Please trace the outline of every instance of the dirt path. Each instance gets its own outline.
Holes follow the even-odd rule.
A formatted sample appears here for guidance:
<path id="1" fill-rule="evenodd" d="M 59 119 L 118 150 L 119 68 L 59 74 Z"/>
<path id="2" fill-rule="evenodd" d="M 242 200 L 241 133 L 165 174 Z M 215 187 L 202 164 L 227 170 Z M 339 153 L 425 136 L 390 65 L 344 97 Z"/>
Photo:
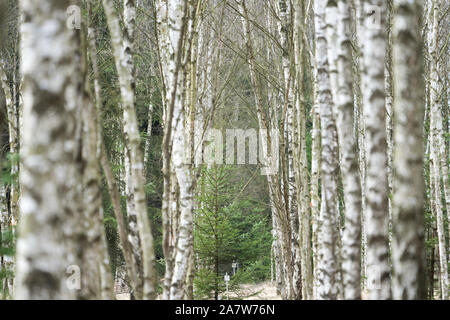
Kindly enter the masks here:
<path id="1" fill-rule="evenodd" d="M 241 290 L 237 291 L 237 295 L 230 295 L 231 299 L 233 296 L 239 298 L 243 298 L 243 300 L 281 300 L 281 296 L 277 295 L 276 286 L 269 281 L 260 283 L 256 284 L 247 284 L 241 285 Z"/>
<path id="2" fill-rule="evenodd" d="M 256 284 L 243 284 L 240 289 L 235 292 L 230 293 L 230 299 L 257 300 L 281 300 L 281 298 L 276 292 L 276 286 L 269 281 Z M 129 300 L 131 296 L 127 293 L 123 293 L 121 294 L 117 294 L 116 297 L 117 300 Z M 227 299 L 226 297 L 222 297 L 223 299 Z"/>
<path id="3" fill-rule="evenodd" d="M 239 290 L 232 291 L 229 295 L 230 300 L 236 299 L 234 300 L 281 300 L 281 298 L 276 292 L 276 286 L 269 281 L 265 281 L 267 282 L 263 282 L 255 284 L 242 284 Z M 228 299 L 225 293 L 222 293 L 221 298 L 226 300 Z"/>

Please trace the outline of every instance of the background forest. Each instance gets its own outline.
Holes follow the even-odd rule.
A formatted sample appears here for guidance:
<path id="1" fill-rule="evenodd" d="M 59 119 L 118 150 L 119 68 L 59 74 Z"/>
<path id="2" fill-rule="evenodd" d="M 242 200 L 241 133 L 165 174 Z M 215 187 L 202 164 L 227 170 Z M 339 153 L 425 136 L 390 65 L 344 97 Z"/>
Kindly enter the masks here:
<path id="1" fill-rule="evenodd" d="M 0 298 L 5 299 L 115 299 L 121 297 L 136 299 L 254 299 L 257 293 L 242 289 L 249 284 L 259 284 L 259 289 L 273 288 L 277 299 L 449 299 L 450 158 L 449 79 L 449 4 L 442 0 L 269 0 L 0 0 Z M 224 274 L 231 275 L 227 294 Z"/>

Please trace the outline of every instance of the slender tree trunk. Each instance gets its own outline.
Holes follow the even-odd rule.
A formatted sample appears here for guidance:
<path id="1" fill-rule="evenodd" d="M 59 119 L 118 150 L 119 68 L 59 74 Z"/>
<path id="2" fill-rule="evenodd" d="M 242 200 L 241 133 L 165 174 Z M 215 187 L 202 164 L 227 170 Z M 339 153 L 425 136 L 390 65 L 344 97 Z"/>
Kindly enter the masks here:
<path id="1" fill-rule="evenodd" d="M 154 107 L 154 106 L 151 100 L 148 107 L 147 122 L 148 120 L 147 129 L 147 133 L 145 143 L 144 159 L 144 163 L 147 167 L 148 165 L 150 148 L 150 144 L 152 133 L 152 126 Z M 149 98 L 152 99 L 152 97 Z"/>
<path id="2" fill-rule="evenodd" d="M 439 17 L 440 1 L 436 0 L 430 1 L 431 11 L 431 28 L 429 37 L 430 41 L 429 45 L 430 69 L 429 73 L 430 83 L 430 101 L 431 105 L 430 110 L 430 178 L 433 182 L 434 186 L 434 211 L 437 222 L 438 244 L 439 251 L 440 273 L 440 279 L 442 299 L 447 300 L 449 296 L 448 264 L 444 224 L 444 219 L 442 209 L 441 177 L 443 178 L 445 191 L 445 183 L 448 176 L 445 153 L 445 144 L 443 140 L 442 119 L 442 111 L 441 96 L 442 86 L 439 78 L 438 67 L 440 65 L 439 58 L 440 53 L 439 46 Z"/>
<path id="3" fill-rule="evenodd" d="M 173 251 L 168 249 L 169 241 L 168 234 L 170 226 L 175 220 L 169 218 L 169 202 L 163 203 L 163 217 L 165 221 L 165 252 L 166 260 L 169 256 L 173 257 L 173 266 L 166 265 L 167 288 L 170 279 L 170 292 L 168 292 L 168 298 L 176 300 L 182 299 L 184 295 L 187 275 L 189 266 L 189 256 L 193 242 L 193 226 L 192 221 L 194 204 L 193 193 L 193 180 L 190 161 L 186 159 L 190 147 L 185 132 L 186 112 L 183 106 L 186 96 L 186 87 L 183 82 L 186 76 L 185 67 L 189 56 L 184 54 L 190 50 L 185 51 L 187 26 L 193 22 L 187 20 L 192 18 L 187 14 L 194 4 L 190 2 L 186 3 L 176 0 L 167 2 L 167 23 L 165 27 L 161 23 L 161 28 L 167 27 L 165 34 L 168 45 L 169 58 L 165 76 L 166 82 L 166 104 L 165 133 L 163 147 L 165 157 L 163 171 L 165 178 L 164 192 L 166 199 L 172 187 L 168 179 L 172 171 L 177 181 L 179 217 L 174 218 L 178 221 L 175 228 L 177 236 Z M 174 204 L 175 199 L 170 199 Z"/>
<path id="4" fill-rule="evenodd" d="M 0 243 L 4 244 L 3 236 L 9 228 L 9 222 L 7 200 L 6 192 L 6 188 L 4 184 L 0 182 Z M 0 299 L 8 299 L 8 277 L 4 277 L 0 284 Z M 8 270 L 8 262 L 9 257 L 2 252 L 0 255 L 0 271 L 6 273 Z M 1 93 L 0 94 L 0 98 L 2 98 Z M 3 160 L 3 156 L 1 154 L 2 158 Z M 1 130 L 1 123 L 0 128 Z"/>
<path id="5" fill-rule="evenodd" d="M 293 40 L 294 52 L 294 58 L 297 77 L 296 87 L 297 91 L 295 104 L 296 116 L 297 139 L 294 139 L 294 146 L 296 150 L 294 158 L 296 165 L 297 176 L 296 179 L 297 183 L 299 224 L 300 242 L 302 293 L 302 299 L 313 299 L 313 281 L 311 237 L 311 215 L 310 184 L 307 151 L 307 130 L 306 126 L 307 120 L 307 113 L 305 99 L 306 86 L 304 82 L 305 74 L 305 66 L 310 64 L 311 57 L 307 54 L 305 49 L 306 45 L 305 41 L 306 37 L 306 19 L 303 6 L 301 1 L 297 0 L 294 18 Z M 306 69 L 309 77 L 313 68 L 310 67 Z"/>
<path id="6" fill-rule="evenodd" d="M 81 96 L 82 101 L 81 108 L 82 130 L 81 138 L 82 140 L 82 159 L 83 163 L 82 170 L 83 219 L 86 231 L 79 241 L 84 249 L 80 251 L 81 268 L 83 271 L 81 279 L 81 290 L 77 292 L 78 299 L 88 300 L 91 299 L 99 299 L 101 296 L 101 281 L 100 266 L 102 262 L 102 249 L 107 249 L 102 247 L 103 217 L 100 188 L 99 156 L 97 148 L 98 130 L 96 113 L 91 99 L 88 74 L 88 69 L 86 31 L 85 21 L 83 20 L 81 30 L 81 56 L 82 86 Z"/>
<path id="7" fill-rule="evenodd" d="M 430 174 L 433 181 L 434 189 L 433 187 L 434 207 L 434 211 L 437 222 L 438 245 L 438 249 L 440 270 L 440 282 L 442 298 L 444 300 L 448 299 L 448 265 L 446 246 L 444 226 L 442 207 L 441 200 L 441 193 L 440 180 L 438 160 L 436 156 L 436 143 L 437 145 L 436 139 L 432 137 L 431 147 L 430 166 Z"/>
<path id="8" fill-rule="evenodd" d="M 339 252 L 338 243 L 340 238 L 338 223 L 339 215 L 338 208 L 337 181 L 338 157 L 337 134 L 332 112 L 333 99 L 332 94 L 329 71 L 329 65 L 327 55 L 327 47 L 325 13 L 326 2 L 315 1 L 315 16 L 316 50 L 315 54 L 317 73 L 317 104 L 320 109 L 321 135 L 322 152 L 321 153 L 321 185 L 322 193 L 319 226 L 318 243 L 318 251 L 319 255 L 318 266 L 318 274 L 319 280 L 318 299 L 337 299 L 339 295 L 340 280 L 339 269 Z"/>
<path id="9" fill-rule="evenodd" d="M 10 190 L 10 198 L 9 202 L 12 216 L 12 225 L 14 226 L 18 219 L 19 213 L 18 203 L 19 201 L 19 192 L 18 183 L 16 183 L 16 179 L 19 173 L 19 162 L 18 158 L 19 150 L 19 136 L 18 113 L 18 108 L 19 104 L 17 100 L 18 94 L 16 94 L 16 78 L 17 68 L 14 66 L 12 81 L 12 87 L 8 80 L 1 61 L 0 62 L 0 87 L 3 87 L 3 91 L 6 99 L 7 119 L 8 126 L 9 148 L 11 167 L 10 174 L 12 178 L 12 182 Z M 14 57 L 17 55 L 13 52 Z M 14 65 L 18 64 L 15 61 Z"/>
<path id="10" fill-rule="evenodd" d="M 22 195 L 20 203 L 21 214 L 20 225 L 20 235 L 17 246 L 16 299 L 69 299 L 74 297 L 74 293 L 68 285 L 66 269 L 75 262 L 73 241 L 77 230 L 73 229 L 74 223 L 82 217 L 79 206 L 80 200 L 80 190 L 79 153 L 77 139 L 80 121 L 79 116 L 78 78 L 76 54 L 77 47 L 76 32 L 66 27 L 66 9 L 71 3 L 67 0 L 47 0 L 38 2 L 27 0 L 20 1 L 21 9 L 26 19 L 21 25 L 22 44 L 21 57 L 24 80 L 24 128 L 21 154 L 22 162 L 20 177 Z M 52 32 L 46 32 L 50 22 L 53 27 Z"/>
<path id="11" fill-rule="evenodd" d="M 389 250 L 392 251 L 393 233 L 392 197 L 393 189 L 393 146 L 393 125 L 394 113 L 393 109 L 394 97 L 393 60 L 393 37 L 392 32 L 394 16 L 393 0 L 387 0 L 386 34 L 386 43 L 385 66 L 385 91 L 386 97 L 385 101 L 386 113 L 386 131 L 387 153 L 387 172 L 389 193 L 388 202 L 389 229 L 389 233 L 388 237 L 389 241 Z"/>
<path id="12" fill-rule="evenodd" d="M 385 31 L 386 19 L 386 0 L 364 0 L 362 10 L 364 17 L 364 23 L 362 27 L 363 55 L 363 70 L 362 74 L 365 135 L 367 155 L 366 201 L 367 253 L 367 271 L 369 295 L 369 299 L 391 299 L 388 232 L 389 217 L 388 212 L 388 185 L 386 169 L 387 163 L 385 91 L 385 78 L 384 80 L 386 37 Z"/>
<path id="13" fill-rule="evenodd" d="M 168 79 L 170 75 L 167 69 L 169 65 L 168 61 L 169 59 L 168 34 L 167 5 L 164 1 L 158 0 L 156 4 L 157 28 L 159 55 L 160 67 L 160 71 L 162 75 L 164 92 L 163 103 L 163 112 L 164 136 L 162 146 L 162 152 L 163 166 L 162 170 L 163 182 L 162 217 L 162 226 L 163 232 L 162 247 L 165 260 L 165 271 L 163 285 L 163 299 L 169 299 L 170 289 L 170 285 L 172 270 L 172 248 L 170 244 L 170 239 L 171 235 L 170 228 L 170 205 L 171 181 L 170 166 L 171 168 L 170 151 L 171 139 L 172 131 L 170 118 L 173 114 L 172 105 L 168 106 L 169 100 L 169 81 Z"/>
<path id="14" fill-rule="evenodd" d="M 297 193 L 297 185 L 295 180 L 294 153 L 298 154 L 294 145 L 294 115 L 296 78 L 296 69 L 292 68 L 293 60 L 293 43 L 292 39 L 293 27 L 293 23 L 292 18 L 294 10 L 289 1 L 279 0 L 277 3 L 277 9 L 280 20 L 278 24 L 280 39 L 283 47 L 282 60 L 282 78 L 284 82 L 284 107 L 287 111 L 286 116 L 285 138 L 287 146 L 287 150 L 286 177 L 287 198 L 286 201 L 290 224 L 291 234 L 291 243 L 293 270 L 292 278 L 293 286 L 293 299 L 302 299 L 302 282 L 301 259 L 300 248 L 301 242 L 299 224 L 299 215 Z"/>
<path id="15" fill-rule="evenodd" d="M 13 236 L 13 242 L 15 235 L 15 225 L 16 221 L 12 212 L 13 210 L 13 201 L 7 201 L 12 198 L 13 188 L 7 187 L 7 184 L 2 181 L 0 184 L 0 241 L 2 241 L 3 235 L 7 235 L 10 230 Z M 10 146 L 11 142 L 9 139 L 10 134 L 9 133 L 12 126 L 9 117 L 8 112 L 11 106 L 7 106 L 11 101 L 11 91 L 7 81 L 6 75 L 4 72 L 3 67 L 0 63 L 0 113 L 5 115 L 0 122 L 0 136 L 1 134 L 0 144 Z M 1 272 L 5 272 L 0 288 L 0 296 L 4 299 L 14 296 L 13 288 L 14 288 L 13 284 L 14 279 L 7 274 L 7 272 L 13 271 L 15 267 L 14 258 L 2 252 L 0 256 L 1 262 L 0 264 Z M 6 150 L 2 150 L 0 153 L 0 161 L 6 161 Z M 3 240 L 3 244 L 13 245 L 15 244 Z M 13 170 L 11 170 L 9 174 L 13 175 Z M 10 242 L 9 238 L 5 238 Z"/>
<path id="16" fill-rule="evenodd" d="M 361 0 L 355 0 L 351 2 L 351 25 L 353 56 L 352 66 L 354 79 L 353 85 L 355 122 L 354 124 L 358 153 L 358 160 L 361 185 L 361 275 L 362 281 L 361 286 L 364 291 L 367 287 L 367 256 L 366 258 L 367 248 L 366 205 L 366 169 L 367 165 L 366 160 L 366 151 L 364 117 L 364 113 L 362 101 L 361 78 L 362 50 L 364 43 L 360 40 L 362 37 L 362 26 L 363 22 Z"/>
<path id="17" fill-rule="evenodd" d="M 312 144 L 311 179 L 311 206 L 312 228 L 312 238 L 313 260 L 313 298 L 318 300 L 319 278 L 319 244 L 318 244 L 320 228 L 320 198 L 319 187 L 320 173 L 321 159 L 320 122 L 320 106 L 317 100 L 317 77 L 314 75 L 314 104 L 312 112 L 312 120 L 313 124 L 311 136 L 312 136 Z"/>
<path id="18" fill-rule="evenodd" d="M 397 0 L 394 8 L 395 16 L 393 30 L 393 38 L 394 88 L 395 96 L 394 103 L 395 121 L 394 146 L 393 215 L 394 239 L 392 248 L 394 273 L 393 278 L 393 299 L 425 299 L 425 262 L 423 200 L 424 187 L 423 174 L 423 145 L 424 93 L 422 78 L 423 67 L 422 58 L 422 44 L 420 32 L 420 26 L 421 6 L 419 1 Z"/>
<path id="19" fill-rule="evenodd" d="M 101 160 L 102 166 L 106 179 L 111 200 L 118 225 L 119 236 L 120 242 L 126 265 L 127 274 L 131 282 L 131 286 L 133 290 L 131 294 L 134 294 L 134 288 L 138 287 L 139 283 L 138 275 L 130 242 L 128 240 L 126 223 L 122 213 L 120 201 L 120 194 L 116 185 L 112 171 L 110 167 L 109 159 L 107 157 L 106 152 L 102 146 L 102 151 Z"/>
<path id="20" fill-rule="evenodd" d="M 358 168 L 358 156 L 353 128 L 354 120 L 354 103 L 352 73 L 352 51 L 350 39 L 350 11 L 347 1 L 338 0 L 337 34 L 337 71 L 336 124 L 338 130 L 338 134 L 341 159 L 341 169 L 343 182 L 345 207 L 345 228 L 343 234 L 342 247 L 344 294 L 345 299 L 361 299 L 361 270 L 360 266 L 361 244 L 361 187 L 360 176 Z"/>
<path id="21" fill-rule="evenodd" d="M 124 218 L 122 213 L 120 201 L 120 194 L 114 179 L 113 175 L 103 142 L 102 122 L 101 111 L 103 102 L 102 101 L 97 55 L 96 38 L 96 32 L 94 24 L 91 18 L 88 28 L 89 55 L 93 71 L 95 100 L 97 123 L 97 152 L 100 153 L 99 157 L 102 166 L 116 219 L 118 223 L 119 238 L 126 266 L 127 274 L 131 282 L 132 291 L 132 295 L 134 295 L 134 290 L 139 286 L 138 281 L 138 276 L 130 243 L 127 235 L 128 233 Z M 92 15 L 91 11 L 92 6 L 89 2 L 89 14 Z"/>
<path id="22" fill-rule="evenodd" d="M 138 221 L 133 184 L 133 175 L 131 165 L 130 135 L 125 124 L 124 129 L 125 141 L 124 156 L 125 168 L 125 179 L 126 201 L 129 233 L 128 236 L 132 247 L 134 258 L 140 281 L 135 289 L 136 295 L 139 300 L 142 296 L 143 292 L 143 273 L 142 248 L 141 239 L 139 233 Z M 135 26 L 136 22 L 136 11 L 135 0 L 123 0 L 123 17 L 124 25 L 123 40 L 124 52 L 128 53 L 125 55 L 127 72 L 132 76 L 130 77 L 132 94 L 135 95 L 135 66 L 133 57 L 134 53 Z M 144 167 L 146 162 L 143 160 Z M 145 152 L 144 157 L 145 160 Z"/>
<path id="23" fill-rule="evenodd" d="M 128 136 L 129 150 L 129 157 L 131 173 L 131 184 L 134 196 L 134 201 L 137 218 L 137 223 L 142 251 L 143 283 L 143 299 L 153 299 L 156 295 L 155 282 L 156 278 L 154 248 L 152 231 L 147 211 L 146 200 L 144 188 L 144 178 L 142 174 L 143 166 L 143 158 L 140 146 L 140 136 L 137 122 L 135 106 L 134 85 L 133 76 L 128 66 L 132 58 L 127 50 L 119 23 L 119 20 L 112 0 L 103 0 L 103 6 L 105 10 L 108 25 L 111 35 L 111 39 L 116 67 L 118 73 L 124 114 L 125 130 Z"/>

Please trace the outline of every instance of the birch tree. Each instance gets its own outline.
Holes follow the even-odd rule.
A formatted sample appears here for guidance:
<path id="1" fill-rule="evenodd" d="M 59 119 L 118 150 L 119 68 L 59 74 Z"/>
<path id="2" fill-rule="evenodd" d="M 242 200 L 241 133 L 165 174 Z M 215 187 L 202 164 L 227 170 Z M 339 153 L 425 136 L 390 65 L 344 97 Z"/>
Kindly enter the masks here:
<path id="1" fill-rule="evenodd" d="M 384 77 L 385 63 L 386 36 L 385 32 L 386 22 L 386 2 L 379 0 L 363 0 L 362 5 L 363 22 L 361 39 L 364 43 L 362 50 L 363 57 L 362 62 L 362 91 L 364 110 L 365 140 L 367 165 L 365 188 L 366 205 L 367 249 L 367 271 L 369 295 L 369 299 L 389 299 L 391 295 L 388 234 L 388 185 L 386 168 L 387 164 L 387 155 L 385 93 L 385 81 Z"/>
<path id="2" fill-rule="evenodd" d="M 210 297 L 220 298 L 222 275 L 237 260 L 241 267 L 230 280 L 233 291 L 247 275 L 259 280 L 269 276 L 268 256 L 274 290 L 283 299 L 449 299 L 448 261 L 449 177 L 448 43 L 449 5 L 442 0 L 427 0 L 424 14 L 419 0 L 272 0 L 268 1 L 172 0 L 87 0 L 74 4 L 74 0 L 0 1 L 0 146 L 1 162 L 0 193 L 0 277 L 2 298 L 37 299 L 114 299 L 111 270 L 115 270 L 117 299 L 125 298 L 124 289 L 132 299 L 151 299 L 174 300 Z M 236 140 L 238 152 L 236 174 L 223 176 L 223 160 L 234 164 Z M 240 128 L 227 132 L 225 156 L 222 129 Z"/>
<path id="3" fill-rule="evenodd" d="M 176 1 L 167 1 L 166 11 L 161 10 L 160 25 L 159 31 L 162 53 L 167 60 L 167 65 L 162 70 L 166 88 L 165 107 L 165 131 L 163 144 L 164 160 L 163 172 L 164 180 L 163 220 L 165 225 L 163 229 L 165 240 L 164 247 L 166 260 L 171 264 L 166 263 L 165 296 L 170 299 L 178 300 L 183 298 L 189 266 L 189 256 L 192 252 L 193 238 L 192 232 L 193 228 L 192 222 L 194 205 L 192 167 L 187 158 L 191 147 L 186 133 L 187 111 L 185 107 L 187 72 L 186 66 L 189 60 L 189 54 L 192 43 L 193 16 L 188 13 L 195 12 L 199 3 Z M 170 246 L 170 236 L 177 232 L 176 240 Z M 173 205 L 172 209 L 168 208 L 171 201 Z M 169 199 L 169 191 L 173 195 Z M 167 18 L 163 17 L 165 12 Z"/>
<path id="4" fill-rule="evenodd" d="M 441 185 L 441 177 L 444 177 L 444 183 L 449 174 L 446 171 L 447 162 L 443 161 L 445 153 L 445 145 L 443 141 L 442 116 L 442 108 L 440 95 L 441 91 L 441 85 L 438 72 L 440 50 L 439 49 L 439 1 L 431 1 L 431 28 L 429 48 L 429 55 L 431 59 L 430 66 L 430 100 L 431 106 L 430 111 L 430 176 L 433 182 L 434 211 L 437 222 L 440 273 L 441 293 L 444 300 L 448 299 L 449 286 L 448 273 L 448 264 L 444 226 L 444 218 L 442 210 Z"/>
<path id="5" fill-rule="evenodd" d="M 278 32 L 281 40 L 282 50 L 282 79 L 284 83 L 284 104 L 283 109 L 285 109 L 282 124 L 284 128 L 285 142 L 287 146 L 287 154 L 286 169 L 284 174 L 286 182 L 287 196 L 286 202 L 290 222 L 293 264 L 293 293 L 295 299 L 301 299 L 302 294 L 301 259 L 300 247 L 301 243 L 299 224 L 299 217 L 297 191 L 297 185 L 295 179 L 295 169 L 297 159 L 293 158 L 298 154 L 294 141 L 295 137 L 294 127 L 295 123 L 294 118 L 294 109 L 296 102 L 296 96 L 295 92 L 296 86 L 296 70 L 293 56 L 294 52 L 293 41 L 293 17 L 295 10 L 289 1 L 281 0 L 277 2 L 276 10 L 280 19 L 278 23 Z"/>
<path id="6" fill-rule="evenodd" d="M 367 289 L 367 238 L 366 215 L 366 174 L 367 170 L 365 134 L 364 115 L 364 110 L 362 100 L 362 76 L 361 72 L 362 68 L 362 49 L 365 43 L 361 41 L 364 22 L 364 18 L 362 14 L 362 9 L 361 0 L 356 0 L 351 2 L 351 23 L 353 56 L 352 67 L 354 78 L 353 88 L 354 100 L 354 112 L 355 118 L 354 129 L 356 138 L 358 155 L 358 161 L 360 174 L 361 188 L 361 267 L 362 289 Z"/>
<path id="7" fill-rule="evenodd" d="M 140 147 L 140 137 L 137 122 L 135 107 L 135 100 L 132 74 L 128 66 L 131 58 L 128 50 L 124 45 L 123 34 L 120 28 L 118 17 L 112 0 L 103 0 L 103 5 L 107 19 L 108 27 L 110 31 L 115 63 L 118 74 L 124 115 L 125 129 L 128 136 L 129 150 L 129 159 L 131 171 L 131 185 L 133 189 L 134 198 L 134 202 L 137 218 L 137 225 L 139 233 L 142 251 L 143 285 L 143 299 L 154 299 L 156 294 L 155 289 L 155 262 L 153 238 L 150 222 L 148 216 L 144 189 L 143 164 L 143 156 Z"/>
<path id="8" fill-rule="evenodd" d="M 318 229 L 318 272 L 317 276 L 319 281 L 318 296 L 319 299 L 337 299 L 339 294 L 339 287 L 340 269 L 338 257 L 339 253 L 338 242 L 339 235 L 338 220 L 337 178 L 338 152 L 336 128 L 332 113 L 333 100 L 329 72 L 329 64 L 327 54 L 327 46 L 325 13 L 326 3 L 322 1 L 315 1 L 314 6 L 316 42 L 315 60 L 317 73 L 317 91 L 316 93 L 317 105 L 320 109 L 321 139 L 322 148 L 321 155 L 321 181 L 322 189 L 320 215 Z"/>
<path id="9" fill-rule="evenodd" d="M 11 177 L 14 178 L 18 175 L 19 171 L 18 158 L 17 156 L 19 152 L 19 135 L 18 112 L 18 105 L 16 98 L 16 83 L 15 78 L 16 70 L 13 70 L 12 87 L 5 71 L 6 66 L 4 61 L 0 61 L 0 86 L 2 89 L 5 97 L 6 107 L 6 116 L 8 127 L 9 145 L 9 149 L 11 164 Z M 12 223 L 15 224 L 18 219 L 18 207 L 19 191 L 17 183 L 12 183 L 10 194 L 10 204 L 12 215 Z"/>
<path id="10" fill-rule="evenodd" d="M 310 7 L 298 0 L 294 14 L 293 39 L 294 53 L 294 59 L 297 79 L 296 84 L 297 93 L 295 102 L 296 134 L 298 137 L 296 140 L 294 134 L 294 163 L 296 167 L 297 174 L 296 179 L 298 199 L 299 228 L 301 264 L 302 296 L 303 299 L 313 299 L 313 275 L 311 253 L 312 253 L 311 240 L 311 215 L 310 184 L 307 151 L 307 118 L 306 93 L 312 86 L 308 87 L 304 82 L 305 74 L 311 79 L 312 67 L 304 68 L 304 65 L 310 66 L 312 52 L 307 41 L 307 25 L 309 18 L 309 11 Z"/>
<path id="11" fill-rule="evenodd" d="M 394 100 L 395 118 L 393 171 L 394 173 L 393 216 L 394 238 L 392 250 L 394 271 L 392 288 L 394 299 L 423 299 L 425 295 L 425 269 L 423 199 L 424 190 L 423 171 L 423 141 L 424 93 L 422 77 L 423 68 L 422 57 L 422 44 L 420 32 L 420 24 L 421 8 L 420 1 L 410 1 L 400 0 L 395 2 L 394 11 L 396 15 L 394 20 L 393 33 L 393 62 L 395 79 L 393 79 L 395 96 Z"/>
<path id="12" fill-rule="evenodd" d="M 82 217 L 79 209 L 80 195 L 78 186 L 80 182 L 79 161 L 79 150 L 76 138 L 80 126 L 79 111 L 79 100 L 77 87 L 76 42 L 74 30 L 66 28 L 66 8 L 70 5 L 70 1 L 50 0 L 39 2 L 24 0 L 19 2 L 25 18 L 21 26 L 22 46 L 21 57 L 24 82 L 24 128 L 22 148 L 22 168 L 20 174 L 21 192 L 20 209 L 21 213 L 20 226 L 20 237 L 17 244 L 17 267 L 16 276 L 17 284 L 16 299 L 69 299 L 75 295 L 66 284 L 66 269 L 74 262 L 73 223 Z"/>
<path id="13" fill-rule="evenodd" d="M 141 243 L 141 238 L 139 234 L 138 222 L 133 185 L 132 169 L 130 161 L 131 152 L 130 145 L 130 136 L 128 132 L 128 128 L 124 126 L 125 146 L 124 151 L 125 191 L 127 198 L 126 205 L 127 209 L 128 235 L 128 241 L 130 242 L 134 257 L 134 260 L 139 277 L 135 285 L 136 295 L 141 298 L 143 287 L 143 267 Z M 136 83 L 135 76 L 136 76 L 134 58 L 133 60 L 134 48 L 134 43 L 136 23 L 136 6 L 134 0 L 123 0 L 123 19 L 125 27 L 123 34 L 123 43 L 126 61 L 126 67 L 129 74 L 130 84 L 133 96 L 135 94 Z M 142 160 L 145 166 L 145 155 Z"/>
<path id="14" fill-rule="evenodd" d="M 342 265 L 344 288 L 344 295 L 345 299 L 360 299 L 361 295 L 361 274 L 360 270 L 361 238 L 361 186 L 358 165 L 358 157 L 355 138 L 353 130 L 354 118 L 354 102 L 352 76 L 351 69 L 352 71 L 352 52 L 350 38 L 350 11 L 349 6 L 346 1 L 338 1 L 337 24 L 337 88 L 335 101 L 337 102 L 336 109 L 336 124 L 338 132 L 341 170 L 342 171 L 344 192 L 345 208 L 345 228 L 343 233 L 342 246 L 342 257 L 343 261 Z"/>

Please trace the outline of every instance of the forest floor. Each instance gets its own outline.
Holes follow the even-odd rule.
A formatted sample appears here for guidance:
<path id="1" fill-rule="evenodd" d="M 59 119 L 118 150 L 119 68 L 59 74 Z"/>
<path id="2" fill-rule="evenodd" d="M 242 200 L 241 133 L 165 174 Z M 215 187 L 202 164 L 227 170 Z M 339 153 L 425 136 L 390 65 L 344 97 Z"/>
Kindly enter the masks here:
<path id="1" fill-rule="evenodd" d="M 269 281 L 253 284 L 245 284 L 241 285 L 239 289 L 229 293 L 229 298 L 232 300 L 282 300 L 281 296 L 277 294 L 276 289 L 276 284 Z M 130 296 L 129 293 L 121 293 L 116 295 L 116 300 L 130 300 Z M 362 295 L 362 300 L 368 300 L 368 292 L 363 290 Z M 222 295 L 221 298 L 227 300 L 227 297 Z M 158 299 L 162 298 L 159 295 Z M 436 298 L 439 299 L 439 297 Z"/>
<path id="2" fill-rule="evenodd" d="M 276 286 L 269 281 L 255 284 L 244 284 L 237 290 L 233 292 L 230 292 L 229 297 L 231 299 L 256 300 L 281 300 L 281 296 L 277 295 L 276 290 Z M 129 293 L 122 293 L 116 295 L 116 300 L 129 300 L 130 298 Z M 222 297 L 222 299 L 227 299 L 226 297 Z"/>
<path id="3" fill-rule="evenodd" d="M 276 285 L 269 281 L 255 284 L 245 284 L 241 285 L 240 289 L 234 292 L 230 293 L 230 299 L 256 300 L 281 300 L 281 296 L 277 295 L 276 289 Z"/>

